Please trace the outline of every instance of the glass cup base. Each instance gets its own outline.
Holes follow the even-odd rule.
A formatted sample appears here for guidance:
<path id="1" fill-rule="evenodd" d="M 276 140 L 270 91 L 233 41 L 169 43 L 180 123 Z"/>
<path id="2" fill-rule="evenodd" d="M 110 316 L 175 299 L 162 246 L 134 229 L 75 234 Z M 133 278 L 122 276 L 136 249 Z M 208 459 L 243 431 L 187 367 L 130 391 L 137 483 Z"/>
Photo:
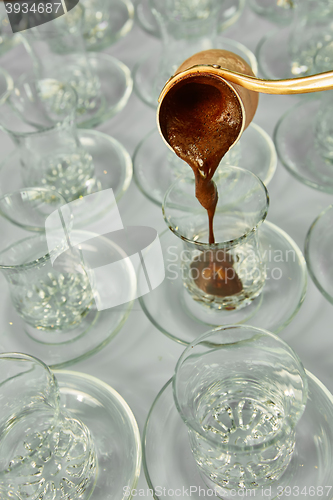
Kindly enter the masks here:
<path id="1" fill-rule="evenodd" d="M 130 0 L 113 0 L 106 3 L 109 8 L 108 15 L 108 20 L 100 23 L 97 22 L 96 25 L 90 25 L 86 22 L 83 27 L 83 34 L 86 44 L 87 51 L 100 51 L 111 45 L 129 33 L 133 26 L 134 16 L 134 6 Z"/>
<path id="2" fill-rule="evenodd" d="M 146 54 L 135 66 L 133 70 L 134 89 L 140 99 L 146 104 L 154 108 L 158 106 L 158 98 L 165 83 L 176 70 L 182 60 L 172 68 L 164 68 L 164 72 L 160 70 L 161 64 L 163 57 L 162 47 L 158 47 Z M 250 66 L 255 74 L 257 73 L 257 62 L 255 56 L 247 47 L 240 43 L 230 39 L 218 35 L 212 46 L 216 49 L 222 49 L 230 51 L 242 57 Z M 186 55 L 182 59 L 186 59 Z"/>
<path id="3" fill-rule="evenodd" d="M 141 296 L 139 300 L 143 310 L 150 321 L 163 333 L 175 341 L 185 345 L 189 344 L 199 335 L 216 326 L 231 324 L 247 323 L 277 333 L 281 331 L 293 318 L 304 301 L 307 283 L 307 272 L 304 257 L 295 243 L 286 233 L 276 226 L 266 221 L 258 228 L 259 240 L 262 250 L 263 259 L 266 264 L 267 279 L 261 294 L 248 306 L 236 311 L 216 310 L 208 307 L 193 300 L 190 307 L 188 294 L 184 287 L 180 270 L 180 257 L 183 249 L 181 240 L 174 235 L 170 230 L 166 230 L 160 237 L 165 266 L 165 278 L 162 284 L 147 295 Z"/>
<path id="4" fill-rule="evenodd" d="M 91 191 L 87 191 L 87 194 L 112 188 L 117 202 L 127 190 L 132 178 L 132 161 L 129 154 L 119 142 L 108 135 L 97 131 L 91 131 L 79 130 L 78 135 L 82 148 L 91 156 L 94 167 L 96 182 L 95 188 Z M 0 195 L 9 192 L 13 192 L 25 187 L 22 180 L 19 154 L 15 149 L 0 165 Z M 77 211 L 75 215 L 77 227 L 82 227 L 99 218 L 112 209 L 112 204 L 106 202 L 106 197 L 101 197 L 95 196 L 88 210 L 86 206 L 82 205 L 82 211 Z"/>
<path id="5" fill-rule="evenodd" d="M 121 396 L 110 386 L 94 377 L 76 372 L 59 370 L 54 372 L 59 386 L 60 396 L 60 405 L 62 409 L 73 415 L 85 424 L 88 428 L 95 446 L 98 467 L 97 471 L 95 488 L 91 497 L 95 500 L 105 500 L 109 499 L 120 500 L 127 498 L 124 491 L 136 488 L 137 483 L 140 472 L 141 458 L 141 450 L 139 430 L 132 412 Z"/>
<path id="6" fill-rule="evenodd" d="M 229 500 L 236 498 L 266 498 L 270 500 L 296 495 L 303 491 L 304 498 L 319 497 L 322 491 L 330 491 L 328 497 L 332 496 L 333 482 L 333 471 L 331 465 L 333 457 L 333 432 L 330 423 L 333 417 L 333 397 L 320 381 L 314 377 L 311 373 L 307 372 L 309 387 L 309 395 L 305 411 L 296 428 L 296 445 L 291 461 L 287 469 L 280 479 L 256 490 L 240 492 L 219 487 L 207 478 L 201 475 L 191 451 L 187 428 L 180 416 L 174 403 L 171 380 L 163 387 L 155 400 L 148 416 L 143 435 L 143 464 L 146 477 L 149 487 L 153 489 L 155 499 L 174 499 L 177 495 L 172 493 L 178 490 L 182 492 L 191 491 L 191 499 L 196 500 L 209 497 Z"/>
<path id="7" fill-rule="evenodd" d="M 158 38 L 160 37 L 158 26 L 149 6 L 149 0 L 137 0 L 135 6 L 135 19 L 141 28 L 149 34 Z M 224 2 L 219 25 L 219 32 L 221 33 L 236 22 L 240 16 L 243 10 L 245 4 L 245 0 L 228 0 Z"/>
<path id="8" fill-rule="evenodd" d="M 11 302 L 6 281 L 3 278 L 0 282 L 0 294 L 3 299 L 0 305 L 0 329 L 2 333 L 0 341 L 1 352 L 23 352 L 41 359 L 52 368 L 58 367 L 64 367 L 87 358 L 100 350 L 110 342 L 122 328 L 128 317 L 133 305 L 133 300 L 115 307 L 99 311 L 94 302 L 85 318 L 74 328 L 67 331 L 63 330 L 47 331 L 38 330 L 27 325 L 17 313 Z M 122 267 L 115 276 L 114 289 L 128 290 L 128 297 L 134 297 L 136 286 L 136 277 L 134 269 L 128 259 L 123 260 L 124 252 L 109 240 L 110 256 L 116 260 L 122 260 Z M 86 247 L 88 259 L 89 242 Z M 94 254 L 94 247 L 92 247 L 92 254 Z"/>
<path id="9" fill-rule="evenodd" d="M 320 155 L 320 148 L 316 145 L 316 140 L 314 128 L 316 116 L 320 106 L 320 100 L 315 98 L 305 100 L 293 107 L 284 114 L 276 126 L 274 134 L 274 140 L 279 158 L 281 162 L 288 171 L 291 174 L 302 183 L 320 191 L 329 193 L 333 193 L 333 162 Z"/>
<path id="10" fill-rule="evenodd" d="M 312 74 L 315 72 L 313 68 L 308 70 L 304 69 L 302 73 L 302 68 L 296 67 L 293 68 L 288 46 L 289 43 L 290 27 L 284 27 L 270 32 L 262 38 L 257 47 L 256 52 L 260 72 L 265 79 L 280 79 L 295 78 Z"/>
<path id="11" fill-rule="evenodd" d="M 167 147 L 156 128 L 155 128 L 139 143 L 133 156 L 134 179 L 139 188 L 148 199 L 160 206 L 167 190 L 177 177 L 177 169 L 179 169 L 179 175 L 189 174 L 189 176 L 193 176 L 192 170 L 184 161 L 179 158 Z M 252 122 L 249 127 L 245 130 L 239 142 L 223 159 L 219 168 L 215 174 L 216 178 L 224 164 L 238 166 L 249 170 L 259 177 L 267 187 L 275 172 L 277 163 L 277 157 L 273 141 L 263 129 Z M 237 152 L 233 158 L 237 147 Z"/>
<path id="12" fill-rule="evenodd" d="M 84 76 L 80 79 L 76 76 L 76 81 L 73 86 L 77 92 L 79 100 L 83 101 L 77 112 L 76 123 L 79 128 L 92 128 L 104 122 L 122 110 L 126 104 L 132 92 L 133 84 L 129 68 L 119 60 L 105 53 L 88 53 L 87 56 L 90 69 L 99 86 L 94 99 L 90 101 L 88 98 L 79 98 L 87 92 L 87 82 Z M 77 73 L 86 74 L 86 60 L 84 57 L 81 65 L 76 54 L 63 54 L 61 61 L 61 65 L 47 67 L 47 77 L 70 83 L 73 76 L 73 71 L 69 71 L 69 68 L 77 67 Z M 85 99 L 89 101 L 89 105 L 86 105 Z"/>

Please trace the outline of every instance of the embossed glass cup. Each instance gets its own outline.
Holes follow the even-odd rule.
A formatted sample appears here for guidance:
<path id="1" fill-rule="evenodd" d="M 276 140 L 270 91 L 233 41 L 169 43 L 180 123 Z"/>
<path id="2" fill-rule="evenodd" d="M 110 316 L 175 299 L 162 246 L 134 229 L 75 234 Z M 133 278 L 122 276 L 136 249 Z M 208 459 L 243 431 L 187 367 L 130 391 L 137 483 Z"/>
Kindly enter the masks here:
<path id="1" fill-rule="evenodd" d="M 289 50 L 291 62 L 291 73 L 295 76 L 300 76 L 317 73 L 314 63 L 317 51 L 329 42 L 333 40 L 332 26 L 333 12 L 333 2 L 330 0 L 294 0 L 295 4 L 293 23 L 291 25 L 289 41 Z"/>
<path id="2" fill-rule="evenodd" d="M 224 39 L 218 40 L 218 27 L 221 13 L 225 7 L 225 3 L 218 0 L 150 0 L 150 8 L 158 26 L 161 37 L 162 45 L 159 50 L 148 54 L 138 61 L 133 71 L 135 89 L 139 97 L 147 104 L 153 107 L 157 107 L 159 95 L 165 84 L 183 62 L 194 54 L 209 49 L 218 48 L 227 50 L 239 55 L 255 70 L 256 60 L 253 54 L 242 45 L 230 39 Z"/>
<path id="3" fill-rule="evenodd" d="M 78 97 L 76 110 L 78 127 L 89 128 L 96 126 L 117 113 L 124 107 L 128 100 L 132 90 L 132 81 L 129 68 L 115 58 L 107 54 L 95 53 L 87 53 L 83 36 L 84 8 L 80 2 L 64 15 L 43 24 L 26 30 L 22 36 L 24 45 L 31 59 L 35 77 L 39 79 L 46 78 L 52 78 L 73 85 Z"/>
<path id="4" fill-rule="evenodd" d="M 305 408 L 307 397 L 307 378 L 300 360 L 290 347 L 278 337 L 266 331 L 249 326 L 235 326 L 229 325 L 203 334 L 187 347 L 177 363 L 173 380 L 173 391 L 176 407 L 188 429 L 191 450 L 207 486 L 214 489 L 224 498 L 229 498 L 231 490 L 237 491 L 269 485 L 281 477 L 291 460 L 295 444 L 295 428 Z"/>
<path id="5" fill-rule="evenodd" d="M 62 223 L 59 217 L 49 217 L 50 214 L 61 213 L 56 209 L 64 205 L 65 201 L 58 193 L 40 188 L 32 188 L 11 193 L 0 198 L 0 213 L 12 222 L 23 229 L 37 232 L 34 236 L 24 232 L 15 233 L 10 242 L 2 243 L 0 254 L 0 271 L 6 279 L 8 284 L 12 303 L 18 313 L 26 323 L 35 329 L 28 332 L 33 336 L 38 335 L 40 331 L 59 331 L 65 333 L 80 324 L 89 311 L 94 301 L 93 293 L 88 274 L 88 270 L 78 250 L 69 246 L 66 236 L 62 229 Z M 71 227 L 71 213 L 66 210 L 66 227 Z"/>
<path id="6" fill-rule="evenodd" d="M 83 28 L 83 33 L 88 50 L 100 50 L 105 48 L 127 34 L 131 29 L 133 25 L 134 7 L 130 0 L 83 0 L 82 3 L 84 6 L 85 12 Z"/>
<path id="7" fill-rule="evenodd" d="M 33 186 L 50 187 L 59 192 L 68 202 L 92 192 L 97 188 L 97 181 L 94 175 L 94 166 L 91 155 L 81 146 L 78 136 L 75 117 L 77 98 L 75 91 L 71 86 L 52 79 L 37 80 L 24 77 L 17 82 L 11 92 L 7 93 L 0 102 L 0 126 L 11 138 L 18 149 L 20 157 L 22 179 L 25 186 Z"/>
<path id="8" fill-rule="evenodd" d="M 215 181 L 219 195 L 214 221 L 215 244 L 208 244 L 209 228 L 207 212 L 195 197 L 195 180 L 187 176 L 178 178 L 165 195 L 163 209 L 165 221 L 172 232 L 182 240 L 183 248 L 179 270 L 182 274 L 183 283 L 191 299 L 212 309 L 225 309 L 230 310 L 239 309 L 251 303 L 261 292 L 265 283 L 266 273 L 258 236 L 258 228 L 266 218 L 268 207 L 268 195 L 265 187 L 258 177 L 249 171 L 238 167 L 223 165 Z"/>
<path id="9" fill-rule="evenodd" d="M 48 499 L 84 500 L 89 498 L 94 487 L 97 467 L 95 448 L 88 428 L 78 419 L 62 409 L 59 404 L 59 391 L 56 379 L 47 366 L 36 358 L 23 354 L 5 353 L 0 355 L 0 397 L 2 404 L 0 420 L 0 489 L 11 498 L 16 495 L 27 500 Z"/>

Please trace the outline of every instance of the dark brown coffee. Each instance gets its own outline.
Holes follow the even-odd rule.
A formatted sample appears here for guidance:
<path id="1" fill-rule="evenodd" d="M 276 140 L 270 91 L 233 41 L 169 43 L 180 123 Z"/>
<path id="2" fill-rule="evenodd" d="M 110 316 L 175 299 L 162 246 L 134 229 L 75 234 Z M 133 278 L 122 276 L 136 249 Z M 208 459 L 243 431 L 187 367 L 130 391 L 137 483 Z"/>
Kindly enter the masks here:
<path id="1" fill-rule="evenodd" d="M 234 262 L 232 256 L 228 253 L 220 249 L 220 250 L 213 251 L 209 250 L 201 254 L 192 261 L 191 266 L 191 274 L 197 286 L 206 293 L 221 297 L 225 297 L 237 294 L 242 291 L 243 288 L 242 283 L 235 271 L 233 267 Z"/>
<path id="2" fill-rule="evenodd" d="M 178 81 L 176 86 L 170 89 L 162 103 L 159 117 L 162 134 L 178 156 L 188 163 L 195 175 L 195 193 L 198 200 L 208 213 L 209 231 L 209 244 L 215 243 L 213 223 L 218 197 L 217 188 L 212 178 L 221 160 L 239 136 L 242 126 L 242 109 L 238 98 L 233 90 L 217 76 L 201 74 L 187 78 L 185 82 Z M 205 254 L 191 264 L 199 271 L 196 283 L 202 290 L 215 295 L 226 296 L 235 294 L 242 290 L 241 282 L 236 274 L 230 272 L 233 267 L 231 262 L 215 263 L 213 254 L 209 251 L 209 260 Z M 225 276 L 224 269 L 229 269 L 229 275 Z M 206 278 L 202 273 L 205 268 Z"/>
<path id="3" fill-rule="evenodd" d="M 197 199 L 207 211 L 209 220 L 209 244 L 214 243 L 213 219 L 218 198 L 216 186 L 212 178 L 221 160 L 239 135 L 242 124 L 242 110 L 238 98 L 228 85 L 217 77 L 211 75 L 203 77 L 194 75 L 191 79 L 187 78 L 183 85 L 179 84 L 166 95 L 160 110 L 160 122 L 165 129 L 162 133 L 177 155 L 189 164 L 195 175 Z"/>

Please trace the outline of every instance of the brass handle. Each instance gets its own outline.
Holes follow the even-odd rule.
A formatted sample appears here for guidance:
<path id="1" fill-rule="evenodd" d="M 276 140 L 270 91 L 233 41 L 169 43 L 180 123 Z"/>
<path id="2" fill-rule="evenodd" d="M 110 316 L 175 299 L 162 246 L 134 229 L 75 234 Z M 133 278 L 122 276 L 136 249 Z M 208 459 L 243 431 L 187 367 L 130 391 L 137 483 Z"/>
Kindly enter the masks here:
<path id="1" fill-rule="evenodd" d="M 251 76 L 246 75 L 226 69 L 214 64 L 215 65 L 197 65 L 177 74 L 177 77 L 198 71 L 199 74 L 202 71 L 206 72 L 209 67 L 210 73 L 218 75 L 228 81 L 255 92 L 270 94 L 278 94 L 282 95 L 308 93 L 333 89 L 333 71 L 321 73 L 309 76 L 299 78 L 280 80 L 266 80 Z M 163 88 L 159 101 L 165 93 L 166 88 Z M 169 82 L 173 80 L 173 76 L 167 83 L 165 87 L 168 87 Z"/>

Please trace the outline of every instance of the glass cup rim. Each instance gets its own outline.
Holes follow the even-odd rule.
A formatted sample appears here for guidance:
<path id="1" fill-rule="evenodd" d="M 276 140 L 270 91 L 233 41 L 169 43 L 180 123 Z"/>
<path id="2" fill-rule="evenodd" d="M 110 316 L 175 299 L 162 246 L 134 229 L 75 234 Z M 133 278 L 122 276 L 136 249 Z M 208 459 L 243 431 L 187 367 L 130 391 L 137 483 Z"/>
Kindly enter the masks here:
<path id="1" fill-rule="evenodd" d="M 201 343 L 206 344 L 205 339 L 218 332 L 239 328 L 251 331 L 255 334 L 264 335 L 272 338 L 285 347 L 298 363 L 301 369 L 300 374 L 304 385 L 302 405 L 306 405 L 308 393 L 308 387 L 307 376 L 301 360 L 295 351 L 284 341 L 278 336 L 266 330 L 248 325 L 230 324 L 215 328 L 204 333 L 197 337 L 192 343 L 187 346 L 179 358 L 177 362 L 172 380 L 172 387 L 174 403 L 179 414 L 186 426 L 192 431 L 201 436 L 208 442 L 215 447 L 226 452 L 255 452 L 271 446 L 285 437 L 288 437 L 293 431 L 297 423 L 291 424 L 289 416 L 286 416 L 285 421 L 290 424 L 287 426 L 284 425 L 275 436 L 263 442 L 252 445 L 239 446 L 222 443 L 216 443 L 212 437 L 205 435 L 200 427 L 189 422 L 183 414 L 177 395 L 177 390 L 176 383 L 178 374 L 182 363 L 185 359 L 190 351 L 196 346 Z M 243 341 L 229 342 L 230 345 L 234 345 Z M 286 428 L 289 428 L 289 432 L 286 432 Z"/>
<path id="2" fill-rule="evenodd" d="M 172 191 L 181 181 L 185 181 L 195 183 L 195 179 L 186 175 L 179 176 L 169 187 L 165 194 L 162 205 L 162 212 L 164 220 L 169 229 L 178 237 L 184 241 L 193 245 L 196 247 L 213 249 L 216 248 L 230 247 L 238 245 L 240 242 L 249 237 L 250 233 L 255 233 L 260 226 L 265 220 L 268 214 L 269 200 L 268 190 L 260 178 L 250 171 L 241 167 L 230 165 L 223 165 L 222 169 L 230 169 L 243 172 L 252 176 L 257 180 L 259 185 L 262 187 L 266 197 L 266 204 L 265 211 L 259 221 L 250 229 L 248 231 L 237 238 L 230 240 L 226 240 L 222 242 L 215 242 L 213 245 L 206 242 L 196 241 L 188 238 L 180 233 L 168 220 L 166 210 L 167 202 L 167 198 Z M 218 208 L 215 212 L 218 213 Z"/>
<path id="3" fill-rule="evenodd" d="M 37 265 L 41 264 L 50 260 L 50 253 L 48 252 L 42 256 L 31 261 L 23 264 L 13 265 L 0 264 L 0 270 L 15 270 L 17 271 L 22 270 L 26 270 L 34 267 Z M 16 241 L 4 249 L 0 251 L 0 259 L 2 254 L 9 251 L 13 248 L 18 245 L 26 242 L 33 239 L 41 238 L 43 236 L 47 237 L 41 233 L 36 233 Z"/>
<path id="4" fill-rule="evenodd" d="M 9 359 L 18 360 L 25 360 L 34 362 L 41 366 L 52 381 L 54 385 L 57 396 L 56 400 L 57 404 L 57 408 L 55 410 L 55 416 L 54 418 L 56 423 L 60 409 L 59 398 L 59 392 L 58 383 L 56 378 L 53 373 L 47 365 L 41 360 L 35 356 L 23 353 L 15 352 L 5 352 L 0 354 L 0 361 L 3 359 L 11 360 Z M 37 450 L 33 450 L 27 455 L 30 457 L 34 455 Z M 20 464 L 16 464 L 14 467 L 15 470 L 21 466 Z M 0 470 L 0 478 L 5 472 L 4 470 Z M 55 422 L 54 425 L 50 427 L 55 428 Z"/>
<path id="5" fill-rule="evenodd" d="M 43 368 L 46 373 L 51 379 L 54 385 L 57 395 L 59 392 L 58 383 L 53 373 L 47 365 L 41 360 L 32 355 L 19 352 L 2 352 L 0 355 L 0 361 L 3 359 L 11 360 L 9 359 L 18 360 L 22 360 L 31 361 L 37 364 Z M 57 396 L 57 407 L 55 411 L 58 412 L 60 408 L 59 403 L 59 399 Z M 37 450 L 33 450 L 28 456 L 32 456 Z M 0 470 L 0 478 L 4 471 Z M 15 467 L 17 468 L 19 465 L 18 463 Z M 58 417 L 55 415 L 55 419 Z"/>
<path id="6" fill-rule="evenodd" d="M 3 199 L 11 197 L 15 195 L 24 193 L 28 192 L 29 193 L 38 192 L 52 195 L 62 203 L 61 207 L 67 204 L 66 200 L 63 197 L 59 192 L 50 188 L 46 187 L 28 187 L 26 188 L 21 188 L 14 191 L 10 191 L 1 195 L 0 196 L 0 204 Z M 18 219 L 12 218 L 6 214 L 1 211 L 1 204 L 0 206 L 0 215 L 15 225 L 23 229 L 33 232 L 41 233 L 44 232 L 44 228 L 31 225 L 27 224 L 20 223 Z M 0 250 L 0 254 L 3 252 Z"/>
<path id="7" fill-rule="evenodd" d="M 13 270 L 17 271 L 30 269 L 51 259 L 50 251 L 40 257 L 27 263 L 15 265 L 10 265 L 0 264 L 0 270 Z M 36 232 L 24 238 L 19 239 L 11 244 L 11 245 L 0 251 L 0 258 L 3 253 L 8 251 L 17 245 L 25 242 L 31 239 L 36 238 L 34 239 L 40 238 L 44 236 L 46 237 L 45 233 Z M 107 241 L 106 237 L 97 233 L 83 229 L 76 229 L 72 232 L 82 234 L 89 235 L 89 239 L 92 239 L 98 236 L 98 238 Z M 69 248 L 74 248 L 77 246 L 72 244 Z M 67 240 L 64 234 L 64 241 Z"/>
<path id="8" fill-rule="evenodd" d="M 58 90 L 62 88 L 67 90 L 67 91 L 71 92 L 73 99 L 73 106 L 71 111 L 67 115 L 64 119 L 57 122 L 53 125 L 48 127 L 43 128 L 39 130 L 27 132 L 21 132 L 15 131 L 5 126 L 0 122 L 0 129 L 11 135 L 22 138 L 27 137 L 31 137 L 43 133 L 47 133 L 54 130 L 58 127 L 60 123 L 64 122 L 69 115 L 73 113 L 74 121 L 76 117 L 76 110 L 78 103 L 78 95 L 76 91 L 72 85 L 68 83 L 58 80 L 54 78 L 39 78 L 32 75 L 23 74 L 22 76 L 18 78 L 11 88 L 3 95 L 3 97 L 0 96 L 0 106 L 4 105 L 11 96 L 19 86 L 23 86 L 24 83 L 35 82 L 35 83 L 39 82 L 50 83 L 57 86 Z"/>

